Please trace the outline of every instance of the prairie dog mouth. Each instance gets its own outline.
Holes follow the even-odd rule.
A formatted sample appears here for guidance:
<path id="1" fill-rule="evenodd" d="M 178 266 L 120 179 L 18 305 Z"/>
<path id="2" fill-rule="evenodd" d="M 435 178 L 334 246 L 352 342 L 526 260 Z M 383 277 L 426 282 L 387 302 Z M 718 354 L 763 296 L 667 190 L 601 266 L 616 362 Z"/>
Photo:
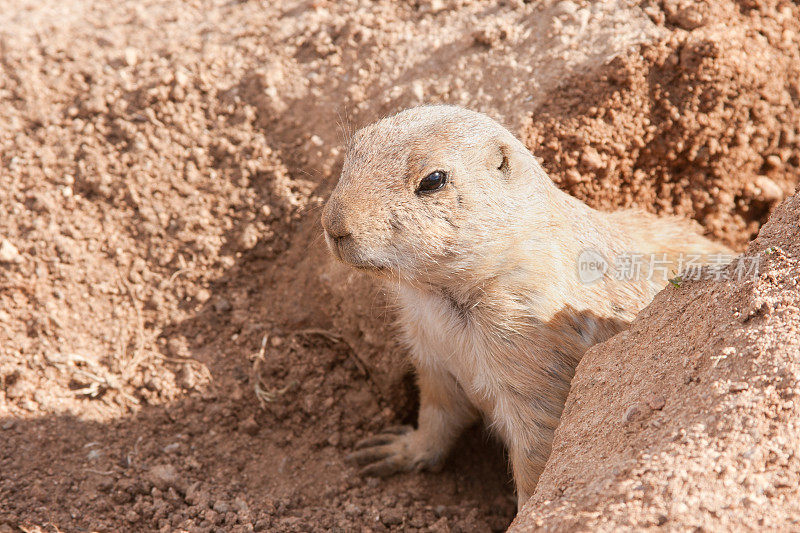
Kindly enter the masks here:
<path id="1" fill-rule="evenodd" d="M 374 273 L 385 272 L 391 270 L 387 265 L 365 257 L 351 235 L 340 237 L 332 237 L 326 230 L 324 232 L 326 243 L 333 256 L 339 261 L 357 269 Z"/>
<path id="2" fill-rule="evenodd" d="M 339 239 L 334 238 L 325 230 L 323 230 L 325 240 L 328 248 L 331 253 L 339 260 L 345 262 L 342 256 L 339 244 Z"/>

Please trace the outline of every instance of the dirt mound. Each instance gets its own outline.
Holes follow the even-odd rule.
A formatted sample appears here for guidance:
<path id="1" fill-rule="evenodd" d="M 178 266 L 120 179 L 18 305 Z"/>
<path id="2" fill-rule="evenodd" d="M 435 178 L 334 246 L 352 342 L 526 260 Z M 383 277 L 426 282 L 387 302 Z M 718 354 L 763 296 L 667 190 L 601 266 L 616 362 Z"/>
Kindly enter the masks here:
<path id="1" fill-rule="evenodd" d="M 658 22 L 674 29 L 667 39 L 615 58 L 603 71 L 571 81 L 537 110 L 525 132 L 525 141 L 541 156 L 551 176 L 564 188 L 597 208 L 638 207 L 660 213 L 672 213 L 697 219 L 711 235 L 739 249 L 754 237 L 771 205 L 793 191 L 798 178 L 800 143 L 800 50 L 797 39 L 800 28 L 796 7 L 787 3 L 683 2 L 665 1 L 660 9 L 652 5 L 645 10 Z"/>
<path id="2" fill-rule="evenodd" d="M 512 530 L 609 531 L 624 528 L 639 529 L 656 526 L 710 530 L 781 529 L 800 521 L 800 430 L 796 422 L 800 416 L 800 231 L 800 196 L 791 197 L 777 210 L 737 264 L 760 267 L 756 275 L 745 272 L 740 280 L 733 265 L 727 272 L 730 280 L 689 282 L 662 291 L 625 332 L 589 350 L 578 367 L 548 465 L 533 496 L 514 523 Z"/>
<path id="3" fill-rule="evenodd" d="M 503 529 L 514 515 L 514 500 L 502 450 L 478 429 L 464 439 L 443 473 L 402 476 L 384 481 L 358 479 L 343 459 L 354 441 L 388 424 L 414 421 L 416 393 L 393 332 L 391 304 L 371 281 L 331 261 L 320 238 L 319 207 L 336 179 L 348 130 L 422 101 L 455 103 L 487 112 L 517 130 L 564 188 L 583 199 L 606 208 L 633 205 L 695 217 L 716 237 L 740 246 L 766 218 L 769 209 L 800 180 L 798 137 L 800 13 L 796 2 L 509 1 L 494 5 L 470 0 L 239 2 L 210 0 L 187 2 L 0 0 L 0 218 L 0 527 L 58 530 L 258 530 L 423 528 L 461 530 Z"/>

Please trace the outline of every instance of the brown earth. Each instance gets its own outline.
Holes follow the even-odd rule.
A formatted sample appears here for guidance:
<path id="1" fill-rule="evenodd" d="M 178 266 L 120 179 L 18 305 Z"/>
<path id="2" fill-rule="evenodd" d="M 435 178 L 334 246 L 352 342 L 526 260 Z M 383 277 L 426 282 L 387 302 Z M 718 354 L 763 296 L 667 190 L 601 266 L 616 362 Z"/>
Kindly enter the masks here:
<path id="1" fill-rule="evenodd" d="M 319 207 L 335 182 L 348 130 L 422 101 L 455 103 L 488 112 L 517 131 L 562 187 L 598 208 L 631 206 L 694 217 L 716 238 L 742 249 L 775 205 L 800 182 L 800 6 L 789 1 L 507 2 L 487 4 L 462 0 L 303 2 L 0 0 L 0 327 L 0 531 L 271 530 L 356 529 L 499 530 L 511 523 L 515 503 L 501 448 L 479 428 L 464 438 L 442 474 L 411 474 L 381 481 L 358 478 L 343 458 L 356 440 L 388 424 L 415 420 L 415 388 L 393 334 L 391 304 L 374 283 L 331 261 L 320 238 Z"/>
<path id="2" fill-rule="evenodd" d="M 797 530 L 800 525 L 800 303 L 800 194 L 782 204 L 739 260 L 745 269 L 758 263 L 758 274 L 737 275 L 730 266 L 725 280 L 688 281 L 662 291 L 625 332 L 589 350 L 578 367 L 556 437 L 552 454 L 534 495 L 515 521 L 513 530 L 592 531 L 645 530 L 659 526 L 671 530 L 734 531 Z"/>

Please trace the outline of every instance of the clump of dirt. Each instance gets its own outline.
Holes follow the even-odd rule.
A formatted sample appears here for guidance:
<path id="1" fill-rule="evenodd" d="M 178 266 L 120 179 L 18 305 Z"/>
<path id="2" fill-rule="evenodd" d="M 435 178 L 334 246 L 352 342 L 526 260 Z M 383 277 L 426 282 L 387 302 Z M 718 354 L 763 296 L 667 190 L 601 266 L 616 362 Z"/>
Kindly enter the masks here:
<path id="1" fill-rule="evenodd" d="M 589 350 L 578 366 L 550 460 L 532 498 L 516 520 L 512 531 L 549 530 L 553 531 L 639 529 L 657 526 L 711 530 L 781 529 L 800 520 L 800 458 L 797 454 L 800 431 L 797 426 L 800 390 L 800 227 L 800 196 L 794 196 L 781 205 L 738 263 L 758 263 L 759 271 L 738 277 L 732 264 L 726 281 L 689 282 L 662 291 L 625 332 Z"/>
<path id="2" fill-rule="evenodd" d="M 601 71 L 571 81 L 536 111 L 524 134 L 527 144 L 541 156 L 548 171 L 564 189 L 599 208 L 638 207 L 658 213 L 676 214 L 697 219 L 711 235 L 740 250 L 755 235 L 770 208 L 792 192 L 800 174 L 800 51 L 800 21 L 796 6 L 786 2 L 739 4 L 735 2 L 664 2 L 644 7 L 654 21 L 675 29 L 668 38 L 615 58 Z"/>
<path id="3" fill-rule="evenodd" d="M 266 530 L 351 529 L 502 530 L 513 518 L 515 502 L 502 449 L 477 428 L 460 443 L 442 474 L 407 474 L 381 481 L 358 478 L 344 459 L 354 441 L 390 424 L 414 422 L 417 392 L 392 328 L 391 304 L 373 282 L 331 260 L 320 237 L 319 209 L 336 179 L 349 130 L 422 101 L 460 104 L 489 113 L 519 132 L 564 189 L 602 208 L 633 206 L 697 218 L 714 237 L 742 245 L 798 179 L 798 5 L 787 2 L 519 2 L 435 1 L 259 2 L 195 1 L 181 3 L 0 0 L 0 254 L 0 510 L 0 530 Z"/>

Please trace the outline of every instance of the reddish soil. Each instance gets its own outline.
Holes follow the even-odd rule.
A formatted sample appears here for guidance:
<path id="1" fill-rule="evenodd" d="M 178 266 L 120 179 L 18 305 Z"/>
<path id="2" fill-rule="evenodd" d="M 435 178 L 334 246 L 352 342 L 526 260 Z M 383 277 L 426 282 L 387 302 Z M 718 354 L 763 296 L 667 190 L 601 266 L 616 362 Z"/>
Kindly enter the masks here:
<path id="1" fill-rule="evenodd" d="M 455 103 L 488 112 L 516 130 L 563 188 L 593 205 L 610 209 L 629 205 L 696 218 L 716 238 L 742 249 L 774 207 L 800 180 L 800 6 L 788 1 L 504 2 L 493 6 L 467 0 L 255 2 L 192 1 L 0 0 L 0 254 L 0 531 L 271 530 L 503 530 L 512 520 L 516 505 L 502 449 L 478 427 L 462 440 L 442 474 L 407 474 L 386 480 L 360 479 L 344 459 L 354 442 L 388 424 L 414 422 L 417 394 L 393 330 L 391 304 L 373 282 L 331 261 L 320 238 L 319 207 L 335 182 L 348 130 L 422 101 Z"/>

